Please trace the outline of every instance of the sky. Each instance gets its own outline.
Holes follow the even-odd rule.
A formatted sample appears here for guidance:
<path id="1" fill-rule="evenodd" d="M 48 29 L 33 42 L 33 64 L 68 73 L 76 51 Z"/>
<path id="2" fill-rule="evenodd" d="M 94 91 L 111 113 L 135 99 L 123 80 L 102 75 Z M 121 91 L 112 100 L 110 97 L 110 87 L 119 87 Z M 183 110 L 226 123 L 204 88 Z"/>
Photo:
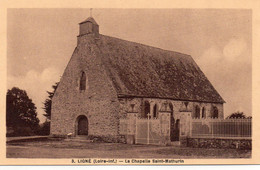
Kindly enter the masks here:
<path id="1" fill-rule="evenodd" d="M 252 15 L 251 10 L 229 9 L 107 9 L 92 9 L 92 15 L 99 25 L 100 33 L 106 35 L 140 43 L 168 50 L 175 51 L 191 55 L 195 61 L 210 81 L 226 102 L 224 105 L 224 113 L 225 117 L 236 111 L 243 111 L 247 116 L 251 116 L 252 108 Z M 90 16 L 90 9 L 31 9 L 27 8 L 13 9 L 8 8 L 7 17 L 7 88 L 10 89 L 15 86 L 27 91 L 28 95 L 36 105 L 39 119 L 43 122 L 45 120 L 43 108 L 43 102 L 48 97 L 46 91 L 52 91 L 51 87 L 54 83 L 59 81 L 68 62 L 76 46 L 77 36 L 79 33 L 79 23 Z"/>

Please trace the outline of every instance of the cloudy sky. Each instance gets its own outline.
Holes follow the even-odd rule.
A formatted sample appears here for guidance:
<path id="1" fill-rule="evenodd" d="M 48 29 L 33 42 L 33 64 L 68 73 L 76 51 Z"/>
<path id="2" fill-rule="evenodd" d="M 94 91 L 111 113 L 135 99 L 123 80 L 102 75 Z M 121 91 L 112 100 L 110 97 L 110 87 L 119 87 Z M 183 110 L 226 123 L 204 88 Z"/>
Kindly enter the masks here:
<path id="1" fill-rule="evenodd" d="M 251 72 L 252 66 L 252 46 L 251 25 L 252 23 L 250 10 L 226 9 L 224 10 L 188 9 L 93 9 L 93 16 L 99 25 L 101 34 L 107 35 L 127 40 L 141 43 L 169 50 L 176 51 L 191 55 L 196 62 L 226 102 L 224 106 L 225 117 L 236 111 L 242 111 L 247 115 L 251 115 L 251 105 L 252 77 Z M 15 86 L 25 90 L 36 105 L 40 120 L 44 122 L 43 111 L 43 102 L 47 96 L 46 90 L 51 90 L 51 86 L 59 80 L 69 60 L 76 45 L 79 28 L 77 24 L 89 17 L 89 9 L 8 9 L 7 22 L 7 88 L 9 89 Z"/>

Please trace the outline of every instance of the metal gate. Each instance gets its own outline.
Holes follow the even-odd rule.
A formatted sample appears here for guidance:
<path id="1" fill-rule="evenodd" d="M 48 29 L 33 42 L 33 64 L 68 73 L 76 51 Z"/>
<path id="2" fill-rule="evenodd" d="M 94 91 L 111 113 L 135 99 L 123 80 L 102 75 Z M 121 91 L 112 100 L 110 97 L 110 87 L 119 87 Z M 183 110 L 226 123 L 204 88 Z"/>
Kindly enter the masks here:
<path id="1" fill-rule="evenodd" d="M 135 143 L 138 144 L 159 144 L 161 143 L 162 135 L 160 121 L 159 119 L 149 119 L 137 118 L 136 121 L 136 134 Z"/>
<path id="2" fill-rule="evenodd" d="M 170 136 L 170 114 L 168 113 L 159 113 L 158 118 L 150 118 L 150 116 L 147 117 L 149 118 L 140 118 L 135 114 L 129 114 L 127 118 L 120 119 L 120 125 L 119 134 L 124 135 L 129 143 L 132 143 L 131 140 L 136 144 L 152 144 L 159 145 L 164 144 L 166 143 Z"/>

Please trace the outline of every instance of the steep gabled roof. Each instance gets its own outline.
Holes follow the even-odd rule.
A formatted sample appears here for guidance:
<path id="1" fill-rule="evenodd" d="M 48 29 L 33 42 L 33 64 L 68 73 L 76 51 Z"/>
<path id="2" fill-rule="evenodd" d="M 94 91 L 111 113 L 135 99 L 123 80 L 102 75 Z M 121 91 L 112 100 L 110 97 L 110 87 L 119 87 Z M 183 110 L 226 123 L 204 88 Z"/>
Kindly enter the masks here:
<path id="1" fill-rule="evenodd" d="M 78 24 L 82 24 L 86 22 L 91 22 L 96 25 L 98 25 L 94 19 L 93 17 L 88 17 L 88 18 L 80 23 Z"/>
<path id="2" fill-rule="evenodd" d="M 223 103 L 225 102 L 206 77 L 192 58 L 191 56 L 176 52 L 164 50 L 157 48 L 137 43 L 127 41 L 107 36 L 101 35 L 99 40 L 95 42 L 99 49 L 99 54 L 106 69 L 108 75 L 112 81 L 119 97 L 146 97 L 163 98 L 179 100 L 197 101 L 206 102 Z"/>

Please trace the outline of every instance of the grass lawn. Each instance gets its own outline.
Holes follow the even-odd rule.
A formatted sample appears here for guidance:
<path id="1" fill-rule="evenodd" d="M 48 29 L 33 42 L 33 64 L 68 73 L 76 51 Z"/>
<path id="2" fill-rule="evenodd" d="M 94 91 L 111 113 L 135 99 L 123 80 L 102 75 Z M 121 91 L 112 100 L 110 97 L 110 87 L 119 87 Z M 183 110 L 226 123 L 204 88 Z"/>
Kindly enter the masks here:
<path id="1" fill-rule="evenodd" d="M 193 158 L 191 159 L 201 158 L 205 159 L 206 158 L 251 158 L 251 150 L 222 149 L 191 148 L 186 147 L 166 146 L 144 145 L 134 145 L 115 143 L 86 143 L 75 141 L 65 141 L 63 140 L 59 141 L 47 140 L 42 141 L 28 141 L 18 142 L 20 141 L 9 143 L 7 145 L 7 152 L 6 154 L 7 158 L 179 158 Z"/>

